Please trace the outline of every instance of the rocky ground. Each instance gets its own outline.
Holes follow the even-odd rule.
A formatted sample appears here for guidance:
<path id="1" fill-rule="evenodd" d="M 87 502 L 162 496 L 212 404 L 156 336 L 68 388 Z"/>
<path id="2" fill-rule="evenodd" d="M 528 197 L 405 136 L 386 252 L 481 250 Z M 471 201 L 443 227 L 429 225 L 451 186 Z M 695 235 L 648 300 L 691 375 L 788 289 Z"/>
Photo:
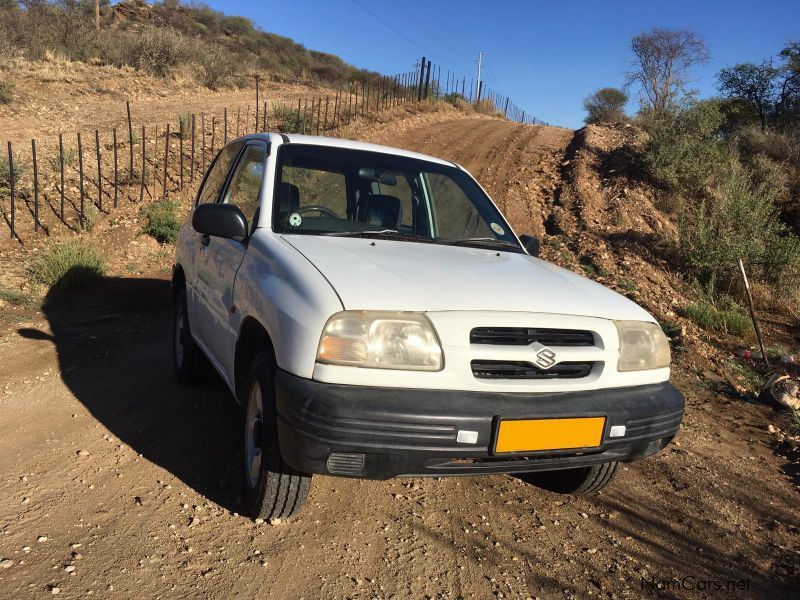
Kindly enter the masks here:
<path id="1" fill-rule="evenodd" d="M 0 347 L 0 597 L 31 598 L 58 593 L 65 597 L 244 597 L 483 598 L 689 597 L 794 598 L 800 578 L 798 470 L 779 452 L 769 426 L 788 428 L 785 413 L 736 390 L 737 380 L 725 370 L 727 354 L 680 317 L 681 288 L 643 234 L 671 226 L 642 188 L 630 184 L 624 193 L 598 164 L 626 133 L 524 126 L 441 108 L 420 113 L 403 108 L 352 128 L 347 135 L 422 151 L 463 163 L 487 189 L 520 232 L 544 235 L 544 256 L 612 285 L 676 324 L 674 381 L 687 397 L 687 414 L 676 440 L 658 456 L 626 466 L 614 485 L 601 494 L 580 498 L 560 497 L 507 476 L 449 479 L 406 479 L 381 482 L 315 477 L 308 507 L 295 520 L 256 524 L 240 515 L 238 429 L 242 416 L 222 384 L 212 376 L 196 389 L 178 386 L 170 370 L 169 249 L 139 235 L 134 212 L 114 223 L 105 218 L 91 236 L 112 256 L 112 277 L 92 291 L 47 300 L 40 311 L 30 310 L 3 328 Z M 789 322 L 782 335 L 794 336 Z"/>

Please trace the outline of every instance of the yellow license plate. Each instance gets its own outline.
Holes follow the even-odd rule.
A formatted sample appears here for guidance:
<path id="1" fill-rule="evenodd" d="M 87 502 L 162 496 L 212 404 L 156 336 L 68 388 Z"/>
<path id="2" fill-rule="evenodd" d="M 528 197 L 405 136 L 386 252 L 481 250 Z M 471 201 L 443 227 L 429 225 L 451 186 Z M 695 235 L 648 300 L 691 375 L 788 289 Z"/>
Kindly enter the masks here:
<path id="1" fill-rule="evenodd" d="M 601 445 L 606 417 L 588 417 L 586 418 L 563 418 L 528 420 L 504 420 L 500 422 L 499 426 L 495 451 L 499 453 L 590 448 L 597 447 Z"/>

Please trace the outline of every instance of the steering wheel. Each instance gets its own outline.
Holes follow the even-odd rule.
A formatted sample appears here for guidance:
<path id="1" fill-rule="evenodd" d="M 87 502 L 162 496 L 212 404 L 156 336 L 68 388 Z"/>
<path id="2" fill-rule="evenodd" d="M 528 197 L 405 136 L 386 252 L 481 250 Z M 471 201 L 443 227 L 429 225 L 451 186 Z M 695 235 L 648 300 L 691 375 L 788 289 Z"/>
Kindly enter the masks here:
<path id="1" fill-rule="evenodd" d="M 332 210 L 324 206 L 320 205 L 308 205 L 302 207 L 295 211 L 297 214 L 303 215 L 308 212 L 318 212 L 322 215 L 326 215 L 333 218 L 339 219 L 339 216 Z"/>

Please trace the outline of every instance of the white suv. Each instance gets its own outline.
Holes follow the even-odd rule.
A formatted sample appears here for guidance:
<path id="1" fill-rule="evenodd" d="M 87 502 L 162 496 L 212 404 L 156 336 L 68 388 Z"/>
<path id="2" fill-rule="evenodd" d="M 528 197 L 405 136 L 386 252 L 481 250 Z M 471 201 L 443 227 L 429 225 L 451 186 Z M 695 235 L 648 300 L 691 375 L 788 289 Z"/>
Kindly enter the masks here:
<path id="1" fill-rule="evenodd" d="M 527 481 L 555 491 L 578 493 L 598 490 L 611 480 L 619 463 L 643 458 L 664 448 L 677 432 L 685 408 L 682 396 L 669 382 L 669 342 L 652 316 L 637 305 L 605 287 L 539 259 L 537 239 L 517 236 L 484 190 L 464 169 L 447 161 L 392 148 L 335 139 L 266 133 L 237 139 L 221 149 L 201 184 L 191 221 L 179 232 L 174 271 L 174 367 L 179 380 L 190 384 L 210 362 L 244 408 L 243 448 L 246 497 L 253 517 L 287 517 L 297 512 L 307 496 L 312 473 L 365 478 L 517 473 Z"/>

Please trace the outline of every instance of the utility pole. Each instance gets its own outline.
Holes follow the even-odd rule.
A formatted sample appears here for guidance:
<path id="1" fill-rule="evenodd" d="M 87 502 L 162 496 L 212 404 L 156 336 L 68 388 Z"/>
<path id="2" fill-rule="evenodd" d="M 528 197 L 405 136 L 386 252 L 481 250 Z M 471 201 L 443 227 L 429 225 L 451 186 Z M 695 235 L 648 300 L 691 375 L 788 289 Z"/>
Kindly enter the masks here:
<path id="1" fill-rule="evenodd" d="M 481 79 L 482 56 L 482 52 L 479 52 L 478 64 L 477 71 L 477 77 L 476 100 L 476 105 L 480 101 Z"/>

